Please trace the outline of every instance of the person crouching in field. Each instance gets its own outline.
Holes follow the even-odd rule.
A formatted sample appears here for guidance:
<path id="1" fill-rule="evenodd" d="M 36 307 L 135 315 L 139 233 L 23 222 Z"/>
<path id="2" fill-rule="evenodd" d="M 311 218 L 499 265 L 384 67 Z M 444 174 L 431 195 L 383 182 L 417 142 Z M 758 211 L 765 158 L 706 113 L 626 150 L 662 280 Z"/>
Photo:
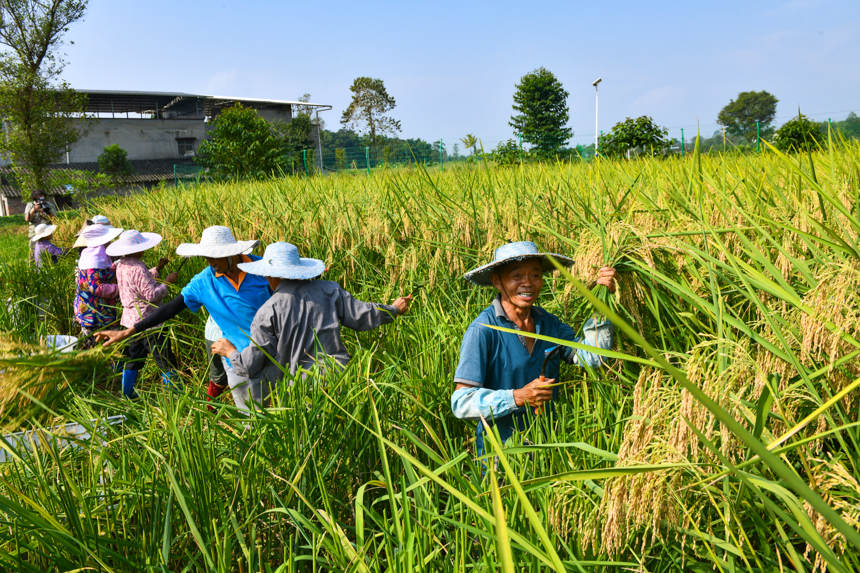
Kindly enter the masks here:
<path id="1" fill-rule="evenodd" d="M 340 330 L 341 325 L 360 331 L 370 330 L 392 321 L 397 316 L 406 312 L 412 300 L 411 296 L 400 297 L 390 305 L 358 301 L 336 282 L 318 279 L 326 268 L 322 260 L 300 257 L 296 246 L 283 242 L 277 242 L 268 246 L 262 260 L 240 264 L 240 268 L 247 273 L 266 277 L 273 293 L 257 312 L 251 325 L 251 344 L 240 352 L 226 339 L 220 339 L 213 344 L 212 351 L 229 359 L 238 372 L 251 377 L 261 376 L 269 388 L 284 377 L 283 369 L 289 369 L 290 376 L 317 366 L 324 369 L 329 357 L 342 366 L 347 364 L 350 357 L 341 339 Z"/>
<path id="2" fill-rule="evenodd" d="M 549 406 L 558 393 L 549 386 L 559 378 L 560 359 L 596 369 L 603 363 L 598 354 L 562 346 L 559 353 L 551 353 L 556 346 L 550 342 L 494 330 L 485 325 L 493 325 L 591 345 L 604 349 L 612 348 L 614 327 L 607 321 L 597 322 L 592 318 L 585 322 L 582 337 L 560 319 L 535 304 L 543 284 L 543 275 L 555 269 L 549 256 L 566 267 L 574 262 L 566 256 L 539 252 L 534 243 L 525 241 L 506 244 L 496 249 L 493 261 L 466 273 L 465 278 L 477 285 L 494 287 L 498 292 L 491 305 L 482 311 L 466 330 L 461 346 L 459 363 L 454 376 L 455 389 L 451 398 L 451 408 L 456 418 L 478 421 L 476 436 L 477 454 L 484 455 L 482 416 L 497 427 L 502 442 L 511 437 L 515 429 L 523 430 L 530 424 L 529 409 Z M 614 291 L 615 270 L 609 266 L 599 270 L 597 283 Z M 545 379 L 541 380 L 542 366 L 548 357 Z"/>
<path id="3" fill-rule="evenodd" d="M 40 223 L 34 228 L 34 234 L 30 240 L 33 245 L 33 260 L 37 268 L 41 268 L 44 261 L 49 258 L 52 262 L 56 263 L 59 257 L 66 253 L 65 251 L 51 242 L 50 238 L 56 230 L 57 226 L 52 224 Z"/>
<path id="4" fill-rule="evenodd" d="M 121 257 L 116 266 L 116 275 L 119 294 L 123 309 L 120 323 L 124 326 L 129 327 L 154 312 L 158 304 L 168 292 L 167 285 L 158 283 L 155 279 L 161 270 L 167 263 L 167 259 L 161 259 L 155 268 L 148 269 L 141 258 L 145 251 L 153 248 L 161 242 L 162 237 L 155 233 L 144 233 L 134 230 L 125 230 L 117 240 L 106 248 L 106 254 L 111 257 Z M 162 372 L 162 377 L 166 385 L 170 384 L 173 370 L 176 366 L 176 361 L 166 337 L 158 333 L 144 333 L 129 344 L 125 351 L 126 360 L 122 374 L 122 393 L 129 398 L 137 398 L 135 386 L 139 373 L 145 362 L 147 355 L 151 353 Z M 171 273 L 164 279 L 166 283 L 174 283 L 177 279 L 176 273 Z"/>
<path id="5" fill-rule="evenodd" d="M 106 244 L 116 238 L 124 230 L 101 224 L 91 224 L 81 231 L 74 246 L 80 246 L 81 250 L 76 273 L 76 291 L 73 305 L 75 316 L 83 335 L 78 347 L 89 348 L 94 344 L 93 332 L 107 326 L 116 321 L 115 300 L 119 292 L 112 260 L 106 253 Z"/>

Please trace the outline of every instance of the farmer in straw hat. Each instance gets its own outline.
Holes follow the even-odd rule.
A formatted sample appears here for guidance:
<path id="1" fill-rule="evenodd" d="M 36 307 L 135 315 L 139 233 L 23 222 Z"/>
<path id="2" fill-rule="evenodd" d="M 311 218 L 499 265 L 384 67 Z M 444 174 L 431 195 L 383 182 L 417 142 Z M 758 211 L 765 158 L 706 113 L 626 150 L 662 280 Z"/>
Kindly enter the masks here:
<path id="1" fill-rule="evenodd" d="M 159 234 L 134 230 L 126 230 L 121 233 L 117 241 L 108 246 L 105 251 L 108 256 L 121 257 L 116 266 L 116 273 L 119 295 L 123 309 L 120 325 L 131 327 L 153 313 L 168 291 L 166 284 L 160 284 L 155 280 L 164 264 L 160 263 L 159 267 L 148 269 L 141 259 L 144 252 L 153 248 L 161 242 L 162 238 Z M 173 371 L 176 367 L 175 357 L 165 336 L 159 333 L 146 333 L 131 342 L 126 349 L 126 360 L 122 374 L 122 391 L 127 398 L 136 398 L 135 384 L 148 354 L 152 354 L 162 374 L 165 385 L 170 385 Z M 177 279 L 176 273 L 171 273 L 164 279 L 166 283 L 174 283 Z"/>
<path id="2" fill-rule="evenodd" d="M 261 376 L 267 386 L 283 378 L 283 367 L 293 376 L 300 370 L 308 370 L 318 365 L 324 370 L 328 357 L 343 367 L 351 359 L 340 337 L 340 324 L 359 331 L 371 330 L 391 321 L 408 310 L 412 296 L 399 297 L 390 305 L 358 301 L 336 282 L 319 279 L 325 269 L 324 261 L 300 257 L 297 247 L 287 242 L 276 242 L 267 247 L 262 260 L 237 265 L 245 272 L 265 277 L 274 294 L 257 312 L 251 327 L 251 338 L 253 343 L 240 352 L 226 338 L 213 343 L 212 350 L 230 360 L 237 372 L 252 377 Z"/>
<path id="3" fill-rule="evenodd" d="M 122 331 L 106 331 L 96 335 L 108 345 L 123 340 L 134 333 L 150 328 L 172 318 L 188 307 L 194 313 L 204 306 L 224 335 L 237 349 L 242 350 L 250 344 L 248 336 L 255 313 L 270 296 L 269 285 L 264 277 L 248 274 L 237 266 L 241 263 L 248 263 L 261 258 L 253 255 L 243 255 L 259 242 L 255 240 L 237 241 L 228 227 L 214 226 L 203 230 L 200 243 L 183 243 L 176 248 L 177 254 L 184 257 L 200 256 L 206 258 L 209 266 L 193 277 L 176 298 L 159 308 L 149 316 Z M 248 411 L 251 401 L 262 404 L 260 379 L 244 377 L 235 372 L 228 360 L 224 358 L 223 362 L 227 377 L 227 381 L 237 407 L 244 412 Z M 217 398 L 225 389 L 210 382 L 207 394 L 211 398 Z"/>
<path id="4" fill-rule="evenodd" d="M 78 346 L 87 348 L 95 341 L 90 335 L 96 330 L 106 327 L 116 320 L 116 311 L 113 304 L 118 293 L 115 272 L 111 258 L 106 254 L 106 245 L 121 233 L 122 229 L 102 224 L 91 224 L 81 231 L 74 246 L 82 248 L 77 266 L 76 277 L 76 290 L 73 306 L 76 320 L 80 325 L 84 340 Z"/>
<path id="5" fill-rule="evenodd" d="M 549 342 L 502 332 L 484 326 L 494 325 L 587 344 L 605 349 L 611 348 L 613 341 L 613 327 L 608 321 L 597 322 L 592 318 L 585 323 L 582 337 L 558 318 L 535 304 L 543 284 L 543 275 L 555 269 L 548 257 L 552 256 L 560 265 L 569 266 L 574 262 L 568 257 L 539 251 L 533 242 L 524 241 L 506 244 L 496 249 L 493 261 L 468 272 L 464 278 L 480 286 L 493 286 L 498 292 L 491 305 L 482 311 L 466 330 L 461 346 L 459 363 L 454 376 L 455 388 L 451 398 L 451 407 L 455 416 L 462 419 L 485 419 L 494 421 L 503 442 L 510 438 L 514 430 L 526 428 L 530 409 L 550 406 L 556 391 L 550 386 L 558 379 L 561 360 L 594 368 L 603 364 L 600 355 L 561 346 L 559 352 L 551 353 L 555 345 Z M 609 266 L 599 270 L 597 283 L 614 291 L 615 270 Z M 483 426 L 479 420 L 477 427 L 477 455 L 484 455 Z M 547 358 L 546 377 L 541 379 L 543 364 Z"/>

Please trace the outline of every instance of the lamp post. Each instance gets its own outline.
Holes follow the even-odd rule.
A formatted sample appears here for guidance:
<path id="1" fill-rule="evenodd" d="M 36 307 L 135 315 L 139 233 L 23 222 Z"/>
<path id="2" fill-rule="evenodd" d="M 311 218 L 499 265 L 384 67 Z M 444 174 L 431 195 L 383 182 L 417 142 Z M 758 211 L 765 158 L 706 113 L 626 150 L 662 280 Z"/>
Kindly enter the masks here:
<path id="1" fill-rule="evenodd" d="M 598 77 L 592 84 L 595 88 L 595 157 L 597 156 L 599 141 L 598 114 L 598 84 L 602 81 L 602 77 Z"/>

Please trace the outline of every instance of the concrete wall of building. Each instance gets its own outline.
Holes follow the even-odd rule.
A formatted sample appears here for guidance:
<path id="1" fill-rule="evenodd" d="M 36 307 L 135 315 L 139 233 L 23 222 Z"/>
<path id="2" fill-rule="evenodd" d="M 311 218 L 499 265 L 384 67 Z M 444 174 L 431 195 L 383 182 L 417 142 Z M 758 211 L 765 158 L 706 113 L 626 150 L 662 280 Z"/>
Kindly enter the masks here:
<path id="1" fill-rule="evenodd" d="M 194 151 L 205 137 L 207 124 L 200 120 L 179 120 L 127 119 L 102 119 L 78 122 L 77 126 L 82 135 L 70 148 L 68 157 L 63 157 L 62 162 L 68 161 L 72 163 L 94 162 L 108 145 L 116 144 L 126 150 L 129 159 L 135 160 L 168 159 L 180 157 L 178 139 L 194 139 Z"/>

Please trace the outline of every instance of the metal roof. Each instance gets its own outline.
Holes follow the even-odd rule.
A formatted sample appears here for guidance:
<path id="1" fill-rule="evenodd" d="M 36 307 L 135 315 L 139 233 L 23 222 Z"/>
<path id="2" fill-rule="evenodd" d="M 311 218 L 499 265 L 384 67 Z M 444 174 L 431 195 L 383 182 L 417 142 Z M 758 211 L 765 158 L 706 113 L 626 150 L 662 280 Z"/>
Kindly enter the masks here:
<path id="1" fill-rule="evenodd" d="M 206 108 L 218 106 L 231 102 L 236 102 L 272 106 L 304 106 L 316 108 L 332 108 L 327 104 L 290 100 L 286 100 L 229 96 L 221 96 L 180 92 L 135 91 L 123 90 L 94 90 L 80 89 L 75 91 L 80 94 L 87 96 L 89 112 L 113 112 L 117 113 L 151 111 L 157 109 L 167 109 L 180 102 L 191 100 L 197 100 Z"/>

